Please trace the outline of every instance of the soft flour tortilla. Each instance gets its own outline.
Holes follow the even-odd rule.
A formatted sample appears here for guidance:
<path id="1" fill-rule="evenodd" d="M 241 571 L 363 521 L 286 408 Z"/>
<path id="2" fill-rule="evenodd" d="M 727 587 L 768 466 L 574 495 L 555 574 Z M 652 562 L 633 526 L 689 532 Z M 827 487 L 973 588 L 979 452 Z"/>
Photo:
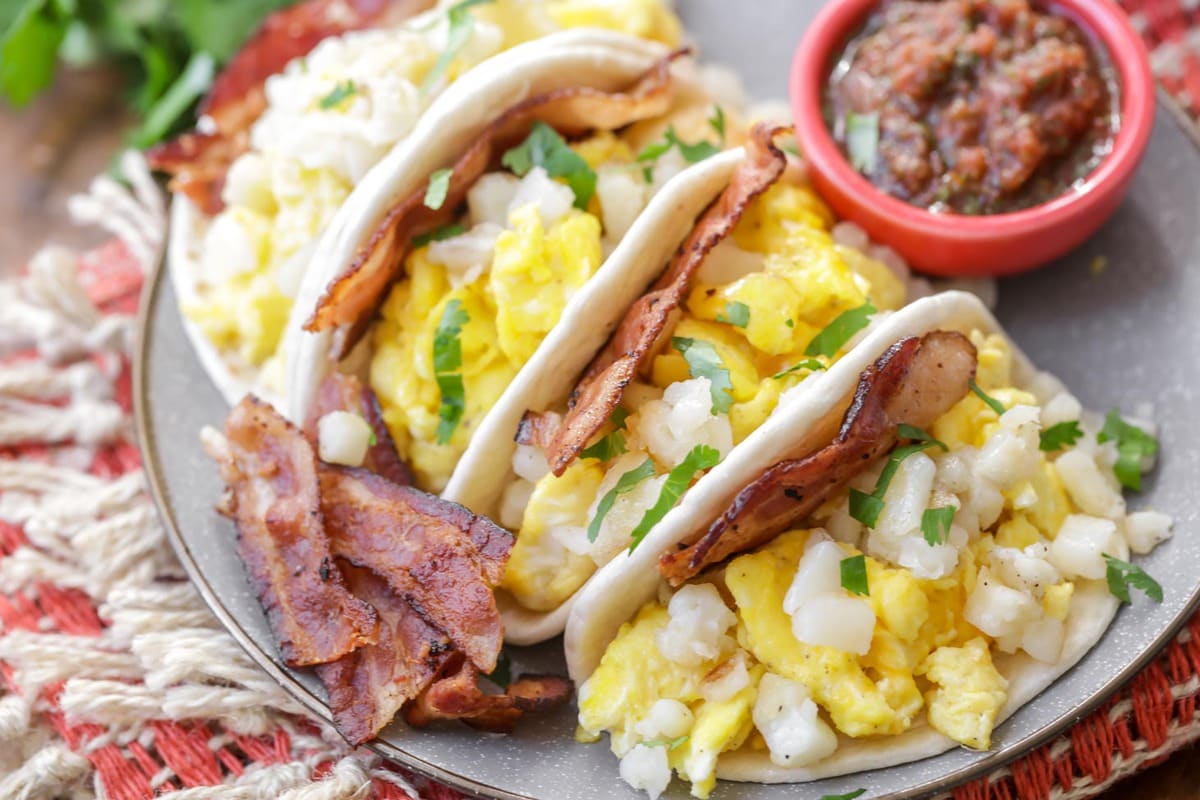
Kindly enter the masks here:
<path id="1" fill-rule="evenodd" d="M 387 155 L 353 191 L 320 240 L 302 282 L 284 340 L 284 356 L 288 378 L 285 414 L 293 421 L 305 420 L 320 383 L 336 366 L 330 354 L 336 330 L 314 333 L 302 329 L 328 286 L 347 269 L 389 209 L 424 185 L 432 173 L 455 162 L 494 118 L 526 99 L 567 87 L 591 87 L 605 92 L 626 88 L 669 53 L 665 46 L 621 34 L 593 29 L 577 29 L 554 34 L 513 48 L 488 60 L 460 78 L 427 109 L 410 135 Z M 688 64 L 672 64 L 672 76 L 677 92 L 702 94 L 698 78 L 688 74 Z"/>
<path id="2" fill-rule="evenodd" d="M 880 322 L 851 352 L 824 373 L 817 373 L 781 405 L 768 421 L 733 450 L 727 459 L 702 478 L 632 554 L 624 552 L 600 570 L 576 597 L 566 625 L 565 646 L 569 675 L 580 686 L 593 672 L 622 625 L 634 617 L 642 606 L 656 598 L 660 580 L 657 568 L 658 556 L 695 534 L 723 511 L 736 494 L 774 463 L 807 453 L 833 440 L 860 376 L 894 341 L 938 329 L 1003 333 L 996 320 L 973 294 L 948 292 L 916 302 Z M 841 736 L 838 751 L 819 764 L 803 768 L 782 768 L 772 763 L 767 753 L 745 749 L 720 756 L 717 776 L 727 780 L 769 782 L 801 782 L 899 764 L 935 755 L 959 745 L 926 725 L 901 735 L 857 740 Z M 1043 690 L 1087 653 L 1109 626 L 1119 605 L 1102 581 L 1079 581 L 1066 624 L 1066 636 L 1061 661 L 1050 666 L 1022 654 L 997 657 L 997 668 L 1009 680 L 1009 696 L 997 720 L 1001 722 Z M 1013 383 L 1027 386 L 1038 373 L 1013 343 Z"/>

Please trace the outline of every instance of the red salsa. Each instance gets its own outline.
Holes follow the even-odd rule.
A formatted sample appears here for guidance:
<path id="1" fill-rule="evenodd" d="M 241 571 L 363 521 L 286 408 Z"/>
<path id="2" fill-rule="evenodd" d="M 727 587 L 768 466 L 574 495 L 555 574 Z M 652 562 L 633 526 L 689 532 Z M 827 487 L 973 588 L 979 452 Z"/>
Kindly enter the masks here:
<path id="1" fill-rule="evenodd" d="M 826 96 L 827 123 L 852 164 L 881 190 L 906 202 L 935 211 L 992 215 L 1027 208 L 1063 195 L 1083 180 L 1109 151 L 1119 122 L 1116 80 L 1111 66 L 1079 27 L 1067 18 L 1034 10 L 1026 0 L 886 0 L 861 33 L 848 44 L 829 79 Z"/>

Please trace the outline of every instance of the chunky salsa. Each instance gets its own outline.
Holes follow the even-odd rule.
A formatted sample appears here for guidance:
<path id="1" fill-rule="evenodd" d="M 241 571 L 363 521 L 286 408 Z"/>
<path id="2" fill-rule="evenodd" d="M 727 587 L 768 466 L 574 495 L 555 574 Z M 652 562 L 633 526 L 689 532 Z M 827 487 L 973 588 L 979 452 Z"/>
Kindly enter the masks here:
<path id="1" fill-rule="evenodd" d="M 929 210 L 967 214 L 993 214 L 1023 209 L 1061 196 L 1085 178 L 1110 149 L 1118 122 L 1117 87 L 1111 66 L 1079 27 L 1067 18 L 1035 10 L 1024 0 L 887 0 L 858 36 L 849 43 L 829 78 L 826 97 L 827 123 L 854 167 L 886 193 Z"/>

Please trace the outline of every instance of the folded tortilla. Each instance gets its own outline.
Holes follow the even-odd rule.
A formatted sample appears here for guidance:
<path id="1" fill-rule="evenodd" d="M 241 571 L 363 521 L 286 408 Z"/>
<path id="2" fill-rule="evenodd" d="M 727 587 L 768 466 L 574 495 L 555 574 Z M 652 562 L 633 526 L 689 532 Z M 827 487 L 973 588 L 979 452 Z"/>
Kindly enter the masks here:
<path id="1" fill-rule="evenodd" d="M 898 340 L 939 330 L 1004 335 L 997 321 L 973 294 L 948 292 L 916 301 L 877 325 L 850 353 L 824 373 L 813 376 L 773 416 L 696 485 L 633 553 L 623 553 L 600 570 L 577 596 L 566 625 L 565 647 L 569 673 L 579 687 L 592 675 L 623 624 L 632 620 L 645 604 L 656 599 L 662 582 L 658 569 L 660 556 L 696 539 L 724 511 L 739 492 L 774 464 L 809 453 L 833 441 L 862 373 Z M 767 752 L 746 747 L 719 755 L 716 776 L 729 780 L 775 783 L 808 781 L 889 766 L 933 756 L 959 744 L 922 722 L 900 735 L 855 739 L 839 734 L 839 747 L 830 757 L 808 767 L 784 768 L 772 763 Z M 1051 664 L 1039 662 L 1022 652 L 995 656 L 995 666 L 1008 682 L 1007 700 L 996 720 L 997 725 L 1055 681 L 1093 647 L 1111 623 L 1119 604 L 1102 581 L 1078 581 L 1065 624 L 1065 638 L 1059 662 Z M 1011 341 L 1013 384 L 1019 388 L 1030 386 L 1039 373 Z"/>

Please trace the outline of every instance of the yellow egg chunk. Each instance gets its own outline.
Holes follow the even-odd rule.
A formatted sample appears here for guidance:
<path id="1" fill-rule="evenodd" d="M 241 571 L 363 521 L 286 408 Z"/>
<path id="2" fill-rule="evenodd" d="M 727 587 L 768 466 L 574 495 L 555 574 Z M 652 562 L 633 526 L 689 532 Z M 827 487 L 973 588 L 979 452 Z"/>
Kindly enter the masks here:
<path id="1" fill-rule="evenodd" d="M 664 0 L 553 0 L 549 6 L 549 13 L 556 23 L 564 28 L 579 27 L 599 27 L 661 42 L 672 47 L 678 45 L 682 31 L 681 23 Z"/>
<path id="2" fill-rule="evenodd" d="M 922 664 L 921 671 L 937 688 L 927 694 L 929 723 L 936 730 L 973 749 L 984 750 L 990 748 L 990 737 L 997 715 L 1007 699 L 1007 681 L 994 667 L 987 641 L 982 638 L 974 638 L 961 647 L 940 647 Z"/>
<path id="3" fill-rule="evenodd" d="M 753 729 L 752 710 L 757 694 L 756 685 L 764 670 L 758 665 L 752 672 L 751 683 L 724 702 L 705 702 L 700 705 L 687 740 L 669 756 L 670 765 L 683 777 L 691 782 L 691 792 L 694 797 L 706 800 L 715 786 L 717 757 L 722 753 L 735 750 L 743 744 Z"/>
<path id="4" fill-rule="evenodd" d="M 590 136 L 571 144 L 571 149 L 581 156 L 590 168 L 594 170 L 609 162 L 620 162 L 629 163 L 634 160 L 635 154 L 627 142 L 608 131 L 600 131 Z"/>
<path id="5" fill-rule="evenodd" d="M 1043 599 L 1043 608 L 1048 617 L 1061 621 L 1066 619 L 1074 592 L 1075 586 L 1073 582 L 1066 582 L 1046 587 Z"/>
<path id="6" fill-rule="evenodd" d="M 273 278 L 264 274 L 249 274 L 235 279 L 201 295 L 201 300 L 184 306 L 184 312 L 201 330 L 207 338 L 220 348 L 235 349 L 243 361 L 252 365 L 261 364 L 276 351 L 287 323 L 292 301 L 280 292 Z"/>
<path id="7" fill-rule="evenodd" d="M 501 586 L 526 608 L 543 611 L 553 610 L 572 595 L 596 569 L 596 563 L 590 558 L 568 550 L 554 538 L 554 528 L 559 527 L 585 528 L 588 524 L 588 508 L 595 498 L 605 471 L 592 459 L 582 459 L 574 463 L 559 477 L 550 476 L 547 480 L 539 481 L 526 508 L 520 536 L 516 540 L 512 549 Z"/>

